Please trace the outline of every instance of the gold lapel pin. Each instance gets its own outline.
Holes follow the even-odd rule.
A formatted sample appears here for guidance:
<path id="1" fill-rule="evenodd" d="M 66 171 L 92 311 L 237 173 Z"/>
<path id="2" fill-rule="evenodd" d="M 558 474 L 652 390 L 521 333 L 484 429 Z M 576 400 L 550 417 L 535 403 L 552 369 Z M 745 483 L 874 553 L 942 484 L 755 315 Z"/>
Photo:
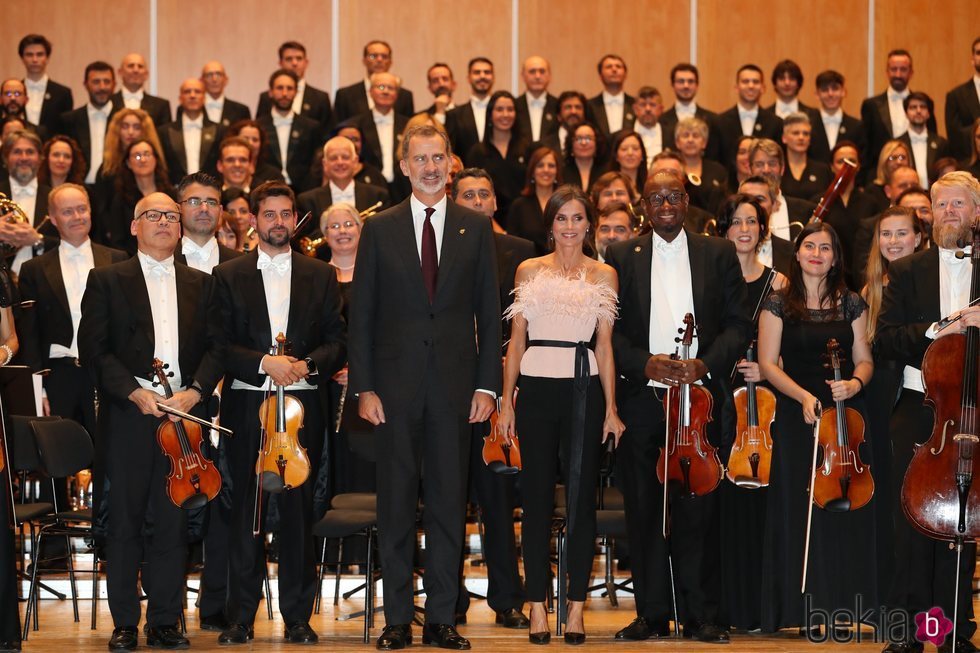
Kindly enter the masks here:
<path id="1" fill-rule="evenodd" d="M 463 228 L 459 230 L 459 234 L 461 235 L 465 234 L 466 229 L 464 228 Z"/>
<path id="2" fill-rule="evenodd" d="M 634 250 L 637 253 L 641 252 L 641 248 L 640 246 L 636 246 Z"/>

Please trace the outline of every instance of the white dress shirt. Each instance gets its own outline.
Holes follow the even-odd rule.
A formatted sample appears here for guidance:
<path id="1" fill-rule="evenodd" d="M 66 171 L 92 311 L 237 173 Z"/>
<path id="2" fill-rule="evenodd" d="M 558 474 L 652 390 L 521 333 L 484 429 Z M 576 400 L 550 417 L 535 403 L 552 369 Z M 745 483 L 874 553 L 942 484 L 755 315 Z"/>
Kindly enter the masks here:
<path id="1" fill-rule="evenodd" d="M 373 110 L 375 106 L 373 99 L 370 92 L 372 84 L 369 78 L 365 78 L 364 83 L 365 93 L 369 110 Z"/>
<path id="2" fill-rule="evenodd" d="M 45 73 L 40 80 L 35 81 L 25 78 L 24 82 L 27 93 L 27 103 L 25 107 L 26 116 L 28 121 L 36 125 L 40 124 L 40 118 L 42 107 L 45 97 L 49 77 Z"/>
<path id="3" fill-rule="evenodd" d="M 686 232 L 682 230 L 672 242 L 667 242 L 653 231 L 652 236 L 651 295 L 651 307 L 649 341 L 649 352 L 656 354 L 666 354 L 673 353 L 677 347 L 675 339 L 687 313 L 694 315 L 693 290 Z M 697 339 L 694 339 L 690 351 L 691 358 L 697 358 Z M 663 388 L 668 386 L 651 380 L 648 385 Z"/>
<path id="4" fill-rule="evenodd" d="M 279 149 L 282 165 L 282 173 L 287 184 L 291 184 L 292 182 L 287 171 L 288 151 L 288 147 L 293 120 L 295 114 L 292 110 L 286 117 L 280 115 L 277 111 L 273 111 L 272 116 L 273 122 L 277 135 Z"/>
<path id="5" fill-rule="evenodd" d="M 58 247 L 58 254 L 61 272 L 67 296 L 73 333 L 72 340 L 69 347 L 56 343 L 52 343 L 49 349 L 49 358 L 78 358 L 77 336 L 81 315 L 81 301 L 85 290 L 88 274 L 94 267 L 94 257 L 90 238 L 79 246 L 75 247 L 63 240 Z"/>
<path id="6" fill-rule="evenodd" d="M 95 184 L 98 170 L 103 162 L 105 137 L 109 118 L 112 108 L 111 102 L 107 102 L 103 107 L 97 108 L 87 103 L 87 110 L 91 148 L 88 174 L 85 179 L 85 184 Z"/>
<path id="7" fill-rule="evenodd" d="M 907 133 L 909 137 L 912 150 L 912 157 L 914 165 L 919 177 L 920 185 L 923 188 L 929 188 L 927 163 L 928 159 L 928 132 L 925 128 L 920 134 L 910 128 Z"/>
<path id="8" fill-rule="evenodd" d="M 568 130 L 564 125 L 560 125 L 558 131 L 558 138 L 560 154 L 564 157 L 566 153 L 565 151 L 568 134 Z"/>
<path id="9" fill-rule="evenodd" d="M 643 143 L 646 154 L 646 164 L 648 168 L 652 165 L 652 158 L 663 150 L 663 131 L 659 123 L 655 124 L 652 128 L 646 127 L 638 122 L 634 123 L 634 129 L 641 138 Z"/>
<path id="10" fill-rule="evenodd" d="M 329 188 L 331 196 L 331 200 L 332 204 L 336 204 L 342 202 L 355 206 L 355 184 L 354 180 L 351 180 L 345 189 L 340 189 L 333 181 L 329 181 Z"/>
<path id="11" fill-rule="evenodd" d="M 540 97 L 536 98 L 529 92 L 525 92 L 525 96 L 528 107 L 531 129 L 531 141 L 536 142 L 540 140 L 541 129 L 547 98 L 547 93 L 543 91 Z"/>
<path id="12" fill-rule="evenodd" d="M 218 241 L 213 237 L 202 246 L 199 246 L 192 240 L 185 235 L 181 240 L 181 251 L 185 258 L 187 265 L 193 268 L 206 273 L 211 274 L 214 267 L 218 265 L 219 261 Z"/>
<path id="13" fill-rule="evenodd" d="M 820 115 L 831 151 L 836 145 L 842 123 L 843 112 L 840 108 L 835 114 L 829 114 L 821 108 Z"/>
<path id="14" fill-rule="evenodd" d="M 758 105 L 753 109 L 746 109 L 739 104 L 737 104 L 737 108 L 743 136 L 754 136 L 755 125 L 759 112 Z"/>
<path id="15" fill-rule="evenodd" d="M 973 78 L 976 93 L 977 93 L 978 102 L 980 102 L 980 74 L 975 74 Z"/>
<path id="16" fill-rule="evenodd" d="M 769 223 L 769 227 L 770 233 L 786 240 L 791 240 L 790 235 L 790 222 L 787 203 L 785 197 L 780 190 L 777 196 L 774 204 L 778 202 L 778 208 L 774 210 L 770 216 Z"/>
<path id="17" fill-rule="evenodd" d="M 225 101 L 225 97 L 222 95 L 217 98 L 207 95 L 205 101 L 205 111 L 210 121 L 219 124 L 221 123 L 221 118 Z"/>
<path id="18" fill-rule="evenodd" d="M 295 115 L 302 115 L 303 106 L 303 102 L 305 94 L 306 83 L 305 79 L 300 79 L 297 85 L 297 89 L 292 106 L 292 110 Z"/>
<path id="19" fill-rule="evenodd" d="M 792 113 L 800 112 L 798 99 L 796 98 L 787 103 L 777 98 L 774 109 L 777 116 L 781 118 L 784 118 Z"/>
<path id="20" fill-rule="evenodd" d="M 486 112 L 489 102 L 489 96 L 481 100 L 475 97 L 471 98 L 470 102 L 474 117 L 477 130 L 478 138 L 479 142 L 483 142 L 486 122 Z"/>
<path id="21" fill-rule="evenodd" d="M 181 121 L 186 156 L 187 174 L 194 174 L 200 170 L 200 158 L 202 134 L 204 123 L 204 115 L 203 113 L 194 121 L 184 114 Z"/>
<path id="22" fill-rule="evenodd" d="M 177 293 L 173 255 L 162 261 L 158 261 L 140 251 L 137 255 L 140 263 L 147 290 L 153 323 L 154 346 L 153 357 L 169 365 L 167 372 L 174 373 L 169 382 L 174 393 L 183 387 L 183 379 L 179 363 L 179 331 Z M 141 387 L 163 395 L 162 387 L 154 387 L 150 378 L 137 376 L 136 379 Z"/>
<path id="23" fill-rule="evenodd" d="M 38 181 L 36 176 L 27 184 L 22 186 L 12 177 L 8 177 L 11 190 L 10 199 L 21 207 L 29 220 L 33 219 L 36 204 L 38 188 Z M 11 264 L 11 269 L 15 274 L 19 274 L 22 264 L 34 256 L 34 249 L 32 245 L 26 245 L 19 248 Z"/>
<path id="24" fill-rule="evenodd" d="M 677 100 L 674 106 L 678 121 L 684 118 L 692 118 L 696 117 L 697 107 L 696 101 L 692 101 L 688 103 Z"/>
<path id="25" fill-rule="evenodd" d="M 382 156 L 382 173 L 384 177 L 390 184 L 394 179 L 394 163 L 395 159 L 394 150 L 394 111 L 390 110 L 385 116 L 372 109 L 372 114 L 380 144 Z"/>
<path id="26" fill-rule="evenodd" d="M 903 107 L 903 101 L 909 94 L 908 88 L 900 94 L 890 87 L 887 91 L 887 96 L 892 133 L 892 138 L 897 138 L 903 134 L 908 130 L 908 123 L 907 116 Z"/>
<path id="27" fill-rule="evenodd" d="M 756 256 L 759 261 L 765 266 L 772 268 L 773 266 L 773 254 L 772 237 L 770 234 L 760 245 Z"/>
<path id="28" fill-rule="evenodd" d="M 608 127 L 610 133 L 615 133 L 623 128 L 625 108 L 625 93 L 621 91 L 619 94 L 613 95 L 604 90 L 602 93 L 602 99 L 605 109 Z"/>
<path id="29" fill-rule="evenodd" d="M 142 88 L 135 93 L 128 91 L 124 86 L 121 91 L 123 102 L 125 107 L 131 109 L 140 109 L 142 100 L 144 96 L 144 92 Z"/>
<path id="30" fill-rule="evenodd" d="M 435 235 L 437 262 L 441 257 L 441 250 L 445 225 L 447 202 L 447 197 L 445 196 L 431 208 L 436 209 L 430 219 Z M 416 243 L 421 266 L 422 238 L 422 232 L 425 219 L 425 211 L 427 207 L 412 194 L 410 200 Z"/>

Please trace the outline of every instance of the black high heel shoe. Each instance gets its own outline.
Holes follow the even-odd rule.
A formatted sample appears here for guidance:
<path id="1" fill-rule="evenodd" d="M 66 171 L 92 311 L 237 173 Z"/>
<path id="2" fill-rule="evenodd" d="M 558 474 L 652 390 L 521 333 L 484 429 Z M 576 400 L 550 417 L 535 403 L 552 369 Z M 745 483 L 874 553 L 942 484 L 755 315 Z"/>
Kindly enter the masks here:
<path id="1" fill-rule="evenodd" d="M 550 643 L 551 637 L 551 631 L 542 631 L 544 632 L 530 633 L 528 634 L 530 644 L 541 645 L 546 645 Z"/>
<path id="2" fill-rule="evenodd" d="M 586 637 L 585 633 L 581 633 L 565 631 L 564 636 L 564 640 L 566 644 L 573 645 L 581 645 L 585 643 Z"/>

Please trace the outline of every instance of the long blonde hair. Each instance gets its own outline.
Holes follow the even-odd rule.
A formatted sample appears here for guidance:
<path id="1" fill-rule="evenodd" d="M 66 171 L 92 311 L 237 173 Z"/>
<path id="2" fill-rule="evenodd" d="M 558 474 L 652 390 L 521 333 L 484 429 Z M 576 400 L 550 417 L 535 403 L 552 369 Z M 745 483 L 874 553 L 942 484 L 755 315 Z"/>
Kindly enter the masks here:
<path id="1" fill-rule="evenodd" d="M 126 148 L 122 143 L 120 136 L 122 119 L 134 115 L 140 122 L 142 134 L 137 140 L 147 140 L 157 153 L 162 153 L 163 149 L 153 122 L 149 115 L 144 110 L 124 108 L 113 115 L 109 122 L 105 138 L 104 155 L 102 163 L 103 176 L 117 175 L 125 159 Z M 98 167 L 98 162 L 92 162 L 92 166 Z"/>
<path id="2" fill-rule="evenodd" d="M 888 262 L 881 253 L 879 244 L 881 224 L 886 218 L 901 216 L 908 217 L 915 233 L 923 237 L 924 231 L 922 223 L 913 208 L 902 206 L 892 206 L 881 213 L 875 221 L 872 239 L 865 272 L 866 284 L 862 294 L 868 306 L 868 316 L 866 330 L 867 338 L 869 343 L 873 342 L 876 334 L 876 324 L 881 311 L 883 293 L 887 272 Z M 917 248 L 922 246 L 924 237 Z"/>

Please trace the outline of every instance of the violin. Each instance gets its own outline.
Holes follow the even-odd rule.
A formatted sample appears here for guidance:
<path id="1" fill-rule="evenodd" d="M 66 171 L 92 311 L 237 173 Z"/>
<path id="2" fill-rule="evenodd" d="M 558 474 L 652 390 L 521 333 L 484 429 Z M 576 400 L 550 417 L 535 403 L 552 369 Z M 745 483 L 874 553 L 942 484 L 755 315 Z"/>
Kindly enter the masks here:
<path id="1" fill-rule="evenodd" d="M 747 382 L 746 386 L 736 389 L 734 393 L 734 401 L 737 414 L 737 426 L 735 440 L 730 453 L 726 473 L 727 478 L 737 486 L 748 489 L 756 489 L 768 486 L 773 443 L 771 433 L 771 425 L 774 419 L 776 400 L 774 393 L 766 387 L 757 387 L 755 382 Z M 752 341 L 746 353 L 746 361 L 755 362 L 755 341 Z"/>
<path id="2" fill-rule="evenodd" d="M 521 456 L 516 432 L 512 438 L 512 443 L 508 444 L 498 429 L 498 421 L 501 399 L 497 397 L 498 409 L 490 415 L 490 432 L 483 438 L 484 442 L 482 453 L 483 461 L 492 472 L 505 475 L 516 474 L 522 470 Z"/>
<path id="3" fill-rule="evenodd" d="M 819 507 L 830 512 L 846 512 L 859 509 L 870 501 L 874 493 L 874 483 L 869 466 L 862 462 L 858 450 L 864 439 L 865 422 L 857 409 L 843 406 L 843 400 L 835 400 L 834 407 L 824 409 L 820 415 L 816 446 L 821 454 L 813 471 L 813 502 Z M 840 344 L 833 338 L 827 342 L 827 354 L 836 381 L 842 381 Z"/>
<path id="4" fill-rule="evenodd" d="M 713 398 L 708 390 L 701 385 L 681 384 L 677 387 L 668 387 L 664 402 L 664 413 L 666 417 L 665 446 L 660 449 L 660 459 L 664 462 L 657 467 L 658 480 L 666 486 L 671 485 L 679 488 L 682 495 L 689 497 L 707 495 L 719 485 L 723 472 L 716 449 L 708 441 L 705 431 L 706 426 L 712 419 Z M 693 314 L 687 313 L 684 319 L 685 327 L 678 331 L 684 335 L 677 340 L 681 344 L 679 360 L 688 360 L 695 329 Z"/>
<path id="5" fill-rule="evenodd" d="M 977 407 L 980 402 L 980 328 L 968 327 L 965 334 L 954 333 L 935 340 L 928 347 L 923 358 L 922 373 L 925 390 L 925 403 L 933 408 L 935 415 L 934 428 L 928 440 L 916 448 L 903 482 L 901 500 L 904 513 L 914 527 L 928 537 L 958 543 L 980 537 L 980 521 L 976 518 L 975 508 L 980 505 L 980 488 L 973 485 L 974 472 L 973 462 L 980 433 L 977 423 Z M 974 304 L 980 297 L 980 222 L 974 222 L 971 257 L 972 268 L 970 304 Z"/>
<path id="6" fill-rule="evenodd" d="M 171 461 L 171 469 L 167 477 L 167 494 L 174 505 L 187 511 L 203 507 L 218 494 L 222 486 L 222 481 L 220 473 L 212 461 L 202 453 L 203 434 L 201 425 L 186 419 L 174 421 L 164 417 L 156 432 L 157 441 L 164 454 Z M 173 374 L 165 371 L 169 366 L 158 359 L 153 360 L 153 369 L 156 380 L 153 385 L 162 387 L 165 397 L 170 398 L 174 395 L 167 378 Z"/>

